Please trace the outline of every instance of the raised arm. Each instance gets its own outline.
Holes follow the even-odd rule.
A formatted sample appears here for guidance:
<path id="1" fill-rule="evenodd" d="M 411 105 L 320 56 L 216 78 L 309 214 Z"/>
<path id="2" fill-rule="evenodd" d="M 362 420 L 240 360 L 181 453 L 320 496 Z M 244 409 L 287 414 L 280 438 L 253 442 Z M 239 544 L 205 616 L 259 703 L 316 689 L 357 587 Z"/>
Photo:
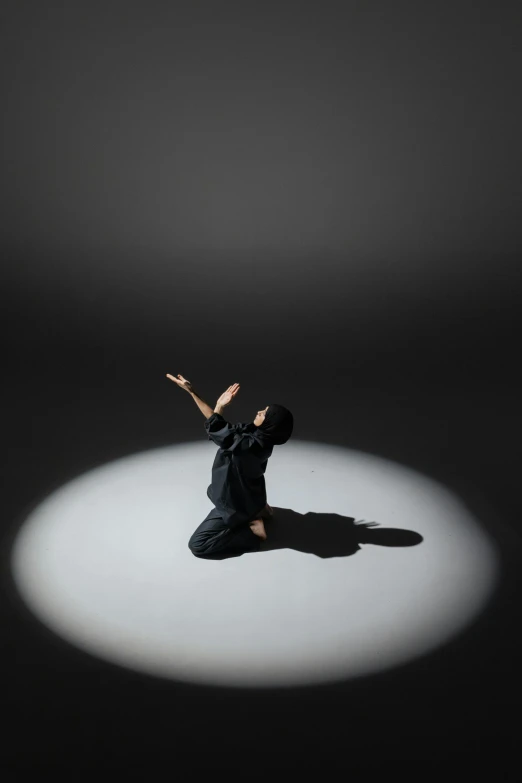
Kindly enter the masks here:
<path id="1" fill-rule="evenodd" d="M 239 384 L 234 384 L 227 389 L 219 398 L 213 410 L 195 391 L 191 383 L 180 374 L 176 377 L 171 374 L 165 376 L 177 384 L 181 388 L 190 393 L 190 394 L 207 420 L 214 413 L 222 414 L 223 409 L 231 402 L 239 390 Z"/>
<path id="2" fill-rule="evenodd" d="M 207 420 L 214 412 L 221 413 L 221 409 L 218 410 L 217 408 L 214 410 L 202 399 L 199 396 L 195 391 L 191 391 L 191 395 L 198 407 Z"/>

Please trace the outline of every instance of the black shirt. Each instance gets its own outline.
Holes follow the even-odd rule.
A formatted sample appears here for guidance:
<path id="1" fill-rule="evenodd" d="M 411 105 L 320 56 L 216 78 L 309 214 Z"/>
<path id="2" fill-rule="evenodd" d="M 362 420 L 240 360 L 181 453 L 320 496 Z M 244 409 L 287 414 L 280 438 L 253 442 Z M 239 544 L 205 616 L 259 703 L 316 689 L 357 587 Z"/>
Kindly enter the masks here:
<path id="1" fill-rule="evenodd" d="M 268 460 L 273 450 L 273 445 L 266 442 L 258 432 L 258 428 L 253 422 L 230 424 L 220 414 L 214 413 L 204 422 L 208 436 L 219 448 L 212 467 L 212 481 L 207 490 L 207 495 L 221 513 L 225 524 L 231 527 L 251 521 L 266 505 L 267 499 L 264 475 Z"/>

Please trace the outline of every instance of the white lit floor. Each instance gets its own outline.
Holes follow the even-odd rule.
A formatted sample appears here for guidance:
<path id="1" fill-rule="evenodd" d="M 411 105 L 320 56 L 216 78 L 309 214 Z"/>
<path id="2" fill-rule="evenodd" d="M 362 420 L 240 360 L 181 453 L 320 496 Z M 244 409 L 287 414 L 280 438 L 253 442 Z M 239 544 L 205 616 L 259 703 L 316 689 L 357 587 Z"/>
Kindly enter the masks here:
<path id="1" fill-rule="evenodd" d="M 12 566 L 16 585 L 25 603 L 45 625 L 67 641 L 101 658 L 137 671 L 185 682 L 243 687 L 290 686 L 330 682 L 389 669 L 436 648 L 459 633 L 476 617 L 492 592 L 499 572 L 496 546 L 456 495 L 440 484 L 408 468 L 381 458 L 334 445 L 293 440 L 274 450 L 266 472 L 268 499 L 276 514 L 267 525 L 268 538 L 259 551 L 217 561 L 196 558 L 187 547 L 188 538 L 212 507 L 205 493 L 216 448 L 211 442 L 188 442 L 131 455 L 88 471 L 41 500 L 24 522 L 13 547 Z"/>

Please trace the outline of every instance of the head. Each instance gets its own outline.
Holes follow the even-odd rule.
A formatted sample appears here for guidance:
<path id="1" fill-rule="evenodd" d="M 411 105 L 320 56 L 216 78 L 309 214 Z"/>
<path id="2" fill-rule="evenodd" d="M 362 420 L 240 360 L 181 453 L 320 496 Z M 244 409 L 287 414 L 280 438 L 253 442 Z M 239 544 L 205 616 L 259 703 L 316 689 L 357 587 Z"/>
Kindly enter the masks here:
<path id="1" fill-rule="evenodd" d="M 266 408 L 258 412 L 255 418 L 253 423 L 258 427 L 263 423 L 267 414 L 269 406 L 266 407 Z"/>
<path id="2" fill-rule="evenodd" d="M 268 444 L 275 445 L 280 445 L 286 443 L 291 436 L 293 429 L 293 414 L 285 407 L 278 404 L 270 404 L 264 409 L 259 411 L 253 423 L 258 427 L 258 434 L 262 441 Z"/>

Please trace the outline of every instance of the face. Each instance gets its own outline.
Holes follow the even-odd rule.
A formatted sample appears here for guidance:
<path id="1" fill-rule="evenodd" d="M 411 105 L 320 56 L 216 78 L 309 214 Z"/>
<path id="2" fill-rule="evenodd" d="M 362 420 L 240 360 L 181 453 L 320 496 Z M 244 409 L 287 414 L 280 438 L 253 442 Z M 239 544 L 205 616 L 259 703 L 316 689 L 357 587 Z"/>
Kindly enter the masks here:
<path id="1" fill-rule="evenodd" d="M 257 426 L 259 427 L 263 422 L 266 416 L 268 409 L 268 405 L 264 410 L 258 411 L 253 423 Z"/>

